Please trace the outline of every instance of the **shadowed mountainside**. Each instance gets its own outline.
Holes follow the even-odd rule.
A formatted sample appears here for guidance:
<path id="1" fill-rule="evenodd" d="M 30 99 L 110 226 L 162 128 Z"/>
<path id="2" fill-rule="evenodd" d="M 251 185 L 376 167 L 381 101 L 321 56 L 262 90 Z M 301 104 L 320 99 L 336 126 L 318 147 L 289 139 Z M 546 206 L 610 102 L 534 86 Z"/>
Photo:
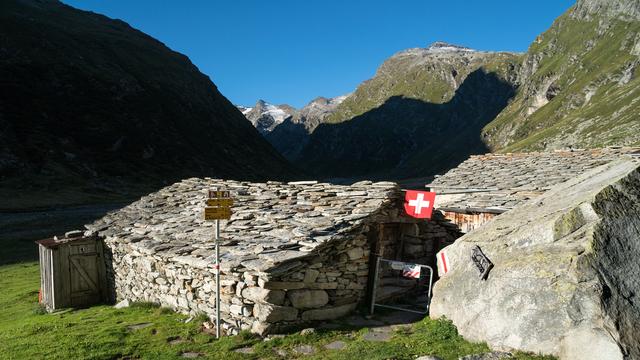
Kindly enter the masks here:
<path id="1" fill-rule="evenodd" d="M 296 174 L 291 165 L 266 142 L 244 117 L 185 56 L 171 50 L 160 42 L 120 21 L 90 12 L 80 11 L 56 1 L 5 0 L 0 3 L 0 155 L 0 195 L 4 198 L 1 208 L 89 202 L 129 198 L 178 179 L 194 176 L 206 176 L 253 180 L 282 179 Z"/>
<path id="2" fill-rule="evenodd" d="M 457 165 L 471 154 L 486 153 L 487 149 L 480 135 L 481 129 L 494 118 L 506 105 L 515 92 L 514 86 L 494 73 L 479 69 L 470 74 L 458 88 L 450 101 L 441 104 L 397 96 L 393 96 L 380 106 L 348 121 L 332 124 L 321 124 L 312 134 L 297 163 L 302 168 L 319 176 L 341 178 L 401 179 L 430 176 Z"/>

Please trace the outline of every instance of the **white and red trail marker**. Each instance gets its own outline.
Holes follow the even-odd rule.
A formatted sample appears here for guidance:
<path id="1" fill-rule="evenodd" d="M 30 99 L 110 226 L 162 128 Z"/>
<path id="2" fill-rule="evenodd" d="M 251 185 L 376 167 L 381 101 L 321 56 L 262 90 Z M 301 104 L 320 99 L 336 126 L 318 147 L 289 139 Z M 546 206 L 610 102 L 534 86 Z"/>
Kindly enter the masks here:
<path id="1" fill-rule="evenodd" d="M 448 257 L 445 251 L 441 251 L 438 255 L 437 257 L 437 261 L 441 276 L 449 272 L 451 267 Z"/>
<path id="2" fill-rule="evenodd" d="M 405 199 L 404 206 L 406 212 L 409 216 L 417 218 L 423 218 L 430 219 L 432 213 L 436 194 L 433 192 L 422 191 L 412 190 L 407 190 L 405 195 Z"/>
<path id="3" fill-rule="evenodd" d="M 403 274 L 402 272 L 403 277 L 410 278 L 414 278 L 418 279 L 420 278 L 421 270 L 421 266 L 417 264 L 405 264 L 403 268 Z"/>

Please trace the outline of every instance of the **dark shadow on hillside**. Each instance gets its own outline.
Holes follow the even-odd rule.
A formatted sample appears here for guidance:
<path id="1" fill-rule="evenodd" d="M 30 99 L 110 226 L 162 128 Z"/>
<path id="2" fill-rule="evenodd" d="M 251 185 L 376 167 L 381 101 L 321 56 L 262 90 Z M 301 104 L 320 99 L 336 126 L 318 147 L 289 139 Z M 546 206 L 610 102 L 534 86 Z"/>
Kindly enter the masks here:
<path id="1" fill-rule="evenodd" d="M 515 94 L 515 87 L 492 73 L 479 69 L 469 75 L 459 87 L 451 100 L 441 105 L 398 96 L 391 97 L 382 105 L 348 121 L 336 124 L 322 124 L 312 134 L 297 165 L 307 171 L 325 179 L 354 181 L 359 179 L 394 180 L 417 178 L 424 179 L 457 166 L 471 155 L 490 152 L 481 137 L 481 129 L 496 117 Z"/>
<path id="2" fill-rule="evenodd" d="M 3 265 L 27 261 L 38 261 L 38 248 L 34 241 L 55 236 L 61 237 L 65 232 L 78 229 L 84 230 L 84 225 L 104 216 L 108 212 L 122 207 L 126 204 L 102 204 L 100 205 L 82 206 L 55 208 L 44 210 L 16 212 L 0 212 L 0 248 L 0 266 Z"/>
<path id="3" fill-rule="evenodd" d="M 307 144 L 310 136 L 303 123 L 294 123 L 292 117 L 289 117 L 271 131 L 264 136 L 276 150 L 289 161 L 294 161 L 299 159 L 304 148 Z"/>

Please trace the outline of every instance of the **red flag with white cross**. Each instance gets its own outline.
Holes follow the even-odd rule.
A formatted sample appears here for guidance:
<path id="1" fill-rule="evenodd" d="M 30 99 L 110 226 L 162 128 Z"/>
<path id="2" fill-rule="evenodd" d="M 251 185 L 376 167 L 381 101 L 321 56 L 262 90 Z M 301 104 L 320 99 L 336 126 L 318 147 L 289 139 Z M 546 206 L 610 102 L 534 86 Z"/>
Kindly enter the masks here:
<path id="1" fill-rule="evenodd" d="M 404 206 L 406 213 L 410 216 L 417 218 L 430 218 L 433 210 L 435 197 L 436 194 L 434 192 L 407 190 L 405 195 L 405 199 Z"/>

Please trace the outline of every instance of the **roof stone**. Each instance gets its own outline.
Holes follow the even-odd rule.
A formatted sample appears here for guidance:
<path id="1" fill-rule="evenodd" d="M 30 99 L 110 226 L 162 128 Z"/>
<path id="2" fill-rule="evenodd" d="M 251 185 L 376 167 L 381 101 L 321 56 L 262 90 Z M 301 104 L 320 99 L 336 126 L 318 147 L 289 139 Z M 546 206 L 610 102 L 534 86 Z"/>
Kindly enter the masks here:
<path id="1" fill-rule="evenodd" d="M 192 178 L 181 181 L 144 197 L 122 209 L 110 213 L 93 223 L 85 226 L 88 234 L 96 233 L 107 240 L 128 243 L 134 251 L 177 260 L 200 268 L 214 265 L 214 222 L 203 220 L 203 210 L 209 189 L 215 188 L 229 190 L 234 200 L 231 220 L 221 222 L 221 268 L 228 271 L 242 267 L 260 271 L 266 271 L 288 261 L 312 255 L 312 251 L 317 250 L 366 223 L 374 221 L 377 216 L 386 216 L 385 211 L 394 207 L 393 203 L 400 198 L 400 190 L 395 183 L 382 182 L 378 183 L 362 182 L 349 186 L 344 186 L 313 182 L 297 182 L 285 184 L 277 182 L 255 183 Z"/>
<path id="2" fill-rule="evenodd" d="M 436 207 L 445 210 L 483 211 L 501 213 L 531 198 L 542 194 L 552 186 L 569 180 L 591 169 L 624 157 L 640 157 L 640 148 L 604 148 L 588 150 L 563 150 L 547 152 L 514 153 L 475 155 L 441 176 L 437 176 L 432 183 L 427 186 L 437 193 Z"/>

